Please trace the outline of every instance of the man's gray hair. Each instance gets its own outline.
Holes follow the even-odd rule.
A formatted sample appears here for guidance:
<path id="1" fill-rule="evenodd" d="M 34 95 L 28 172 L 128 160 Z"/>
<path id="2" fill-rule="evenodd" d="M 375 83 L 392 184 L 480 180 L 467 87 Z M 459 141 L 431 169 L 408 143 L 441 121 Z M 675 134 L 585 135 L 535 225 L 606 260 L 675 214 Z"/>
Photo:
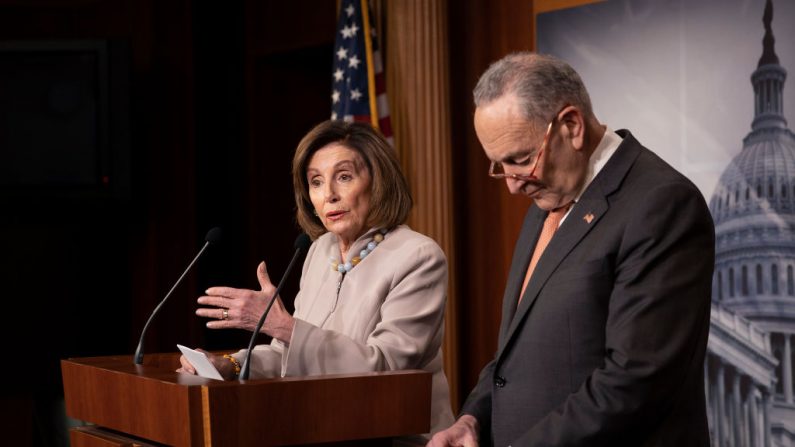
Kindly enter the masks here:
<path id="1" fill-rule="evenodd" d="M 555 114 L 566 105 L 572 105 L 578 107 L 587 119 L 593 116 L 589 95 L 578 73 L 567 63 L 555 57 L 528 52 L 520 52 L 510 54 L 492 64 L 480 78 L 473 92 L 476 107 L 483 106 L 509 93 L 515 94 L 521 103 L 524 116 L 530 121 L 545 123 L 552 120 Z"/>

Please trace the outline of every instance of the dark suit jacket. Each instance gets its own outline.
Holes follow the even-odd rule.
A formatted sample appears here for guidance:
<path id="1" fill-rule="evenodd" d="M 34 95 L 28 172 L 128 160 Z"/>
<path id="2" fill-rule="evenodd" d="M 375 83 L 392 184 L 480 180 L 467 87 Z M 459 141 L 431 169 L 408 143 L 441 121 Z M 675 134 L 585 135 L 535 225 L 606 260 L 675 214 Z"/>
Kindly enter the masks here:
<path id="1" fill-rule="evenodd" d="M 483 369 L 478 383 L 463 406 L 462 413 L 474 415 L 481 424 L 481 444 L 503 446 L 709 446 L 703 378 L 703 366 L 709 327 L 711 281 L 714 262 L 714 226 L 703 196 L 691 182 L 635 140 L 628 131 L 619 131 L 623 142 L 576 203 L 542 255 L 517 310 L 517 299 L 533 248 L 547 213 L 532 205 L 528 212 L 516 247 L 504 297 L 498 349 L 494 360 Z"/>

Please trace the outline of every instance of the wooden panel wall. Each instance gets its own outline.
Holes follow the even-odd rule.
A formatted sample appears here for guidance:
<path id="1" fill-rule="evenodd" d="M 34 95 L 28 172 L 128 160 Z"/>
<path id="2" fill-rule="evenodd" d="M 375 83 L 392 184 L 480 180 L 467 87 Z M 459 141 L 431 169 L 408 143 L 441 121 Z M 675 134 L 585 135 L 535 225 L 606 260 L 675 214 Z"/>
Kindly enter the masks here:
<path id="1" fill-rule="evenodd" d="M 524 215 L 531 202 L 526 198 L 510 196 L 504 183 L 487 177 L 488 162 L 475 135 L 472 122 L 474 110 L 471 93 L 480 75 L 489 64 L 512 51 L 529 50 L 533 39 L 533 2 L 529 0 L 511 0 L 496 2 L 485 0 L 464 0 L 449 8 L 450 24 L 450 80 L 453 139 L 454 198 L 459 278 L 459 329 L 460 382 L 459 391 L 464 398 L 476 382 L 479 371 L 493 356 L 496 349 L 502 298 L 515 242 Z"/>
<path id="2" fill-rule="evenodd" d="M 453 179 L 449 77 L 449 59 L 447 15 L 448 2 L 444 0 L 429 2 L 422 0 L 386 2 L 386 55 L 387 84 L 395 138 L 395 145 L 408 178 L 415 203 L 408 223 L 412 228 L 435 239 L 446 253 L 448 261 L 449 280 L 444 343 L 443 348 L 447 378 L 452 389 L 456 391 L 458 380 L 458 316 L 457 259 L 455 243 L 456 230 L 453 218 Z M 453 407 L 457 408 L 457 393 L 453 393 Z"/>

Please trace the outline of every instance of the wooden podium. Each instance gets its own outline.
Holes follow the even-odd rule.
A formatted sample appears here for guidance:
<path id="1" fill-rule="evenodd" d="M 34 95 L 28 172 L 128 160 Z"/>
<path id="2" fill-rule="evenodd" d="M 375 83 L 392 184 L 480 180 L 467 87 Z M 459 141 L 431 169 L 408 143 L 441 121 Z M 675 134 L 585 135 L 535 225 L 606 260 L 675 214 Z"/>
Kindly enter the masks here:
<path id="1" fill-rule="evenodd" d="M 401 371 L 346 375 L 299 377 L 226 382 L 177 373 L 179 354 L 148 354 L 143 365 L 135 365 L 130 355 L 68 359 L 61 362 L 66 408 L 68 416 L 95 424 L 70 431 L 71 446 L 75 447 L 155 445 L 188 446 L 261 446 L 284 445 L 388 445 L 390 437 L 428 432 L 430 419 L 431 374 L 424 371 Z"/>

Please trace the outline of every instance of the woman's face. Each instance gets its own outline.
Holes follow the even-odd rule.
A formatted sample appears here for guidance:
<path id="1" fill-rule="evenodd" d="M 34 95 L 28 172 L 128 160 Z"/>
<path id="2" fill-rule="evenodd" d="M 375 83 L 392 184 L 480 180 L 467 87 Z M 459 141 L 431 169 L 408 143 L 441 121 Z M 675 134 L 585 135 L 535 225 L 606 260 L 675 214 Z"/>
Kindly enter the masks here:
<path id="1" fill-rule="evenodd" d="M 370 205 L 371 176 L 364 161 L 358 152 L 336 142 L 327 145 L 315 152 L 309 161 L 306 174 L 310 198 L 319 218 L 327 230 L 335 234 L 344 242 L 350 244 L 367 230 L 367 221 Z"/>

